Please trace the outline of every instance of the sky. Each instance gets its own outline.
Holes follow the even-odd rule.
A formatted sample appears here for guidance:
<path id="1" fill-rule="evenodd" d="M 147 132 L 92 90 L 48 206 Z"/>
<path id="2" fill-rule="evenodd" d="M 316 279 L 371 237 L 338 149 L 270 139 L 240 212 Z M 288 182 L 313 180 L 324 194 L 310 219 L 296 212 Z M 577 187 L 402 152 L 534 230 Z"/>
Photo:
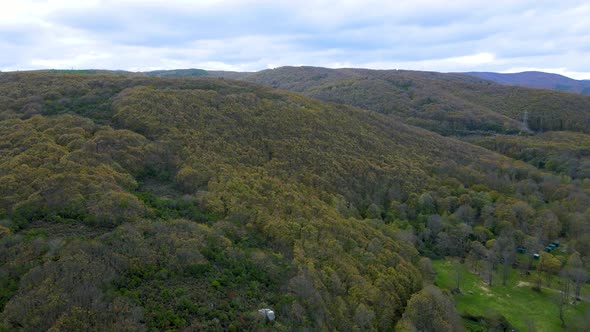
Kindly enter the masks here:
<path id="1" fill-rule="evenodd" d="M 354 67 L 381 69 L 406 69 L 448 72 L 482 71 L 509 72 L 536 70 L 556 73 L 579 79 L 590 79 L 590 2 L 573 0 L 468 0 L 364 0 L 360 1 L 250 0 L 87 0 L 0 0 L 0 71 L 43 69 L 114 69 L 136 71 L 184 68 L 199 68 L 211 70 L 253 71 L 289 65 L 296 66 L 305 65 L 335 68 Z"/>

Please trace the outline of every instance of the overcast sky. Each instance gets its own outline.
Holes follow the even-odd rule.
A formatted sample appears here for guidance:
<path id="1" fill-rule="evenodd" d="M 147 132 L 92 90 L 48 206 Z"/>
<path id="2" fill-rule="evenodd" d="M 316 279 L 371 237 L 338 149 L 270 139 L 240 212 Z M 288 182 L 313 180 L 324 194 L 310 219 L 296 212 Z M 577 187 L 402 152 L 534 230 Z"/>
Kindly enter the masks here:
<path id="1" fill-rule="evenodd" d="M 559 73 L 578 79 L 590 79 L 590 1 L 567 0 L 485 0 L 454 1 L 414 0 L 311 1 L 253 0 L 142 0 L 20 0 L 0 2 L 0 71 L 49 68 L 80 69 L 97 68 L 139 71 L 158 69 L 193 68 L 224 70 L 253 71 L 287 65 L 308 65 L 330 67 L 354 67 L 443 71 L 486 71 L 509 72 L 536 70 Z"/>

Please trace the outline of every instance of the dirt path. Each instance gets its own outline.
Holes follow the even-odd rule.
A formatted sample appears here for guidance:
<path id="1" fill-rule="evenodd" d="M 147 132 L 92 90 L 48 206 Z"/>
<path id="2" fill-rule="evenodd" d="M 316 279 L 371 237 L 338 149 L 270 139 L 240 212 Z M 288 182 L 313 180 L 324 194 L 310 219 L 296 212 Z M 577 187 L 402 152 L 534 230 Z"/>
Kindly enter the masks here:
<path id="1" fill-rule="evenodd" d="M 533 284 L 529 283 L 531 282 L 519 281 L 517 285 L 519 287 L 531 286 Z"/>
<path id="2" fill-rule="evenodd" d="M 517 285 L 517 287 L 525 287 L 532 286 L 531 282 L 519 281 Z M 555 292 L 559 292 L 561 291 L 553 288 L 551 288 L 542 286 L 541 288 Z M 590 299 L 585 297 L 580 297 L 579 301 L 580 300 L 584 302 L 590 302 Z M 574 294 L 570 297 L 574 298 Z"/>

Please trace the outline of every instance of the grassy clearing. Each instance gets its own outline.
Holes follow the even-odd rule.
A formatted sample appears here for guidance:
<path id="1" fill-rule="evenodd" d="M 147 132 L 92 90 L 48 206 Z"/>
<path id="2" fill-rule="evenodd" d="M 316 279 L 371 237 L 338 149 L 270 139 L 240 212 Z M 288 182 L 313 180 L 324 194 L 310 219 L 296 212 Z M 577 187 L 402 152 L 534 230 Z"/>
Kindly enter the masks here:
<path id="1" fill-rule="evenodd" d="M 541 292 L 534 291 L 531 287 L 533 280 L 533 276 L 521 276 L 517 270 L 512 270 L 506 286 L 502 286 L 500 275 L 496 276 L 493 287 L 489 287 L 476 275 L 468 271 L 465 265 L 459 265 L 463 275 L 460 287 L 462 293 L 455 296 L 456 306 L 461 315 L 468 314 L 479 316 L 489 316 L 495 313 L 501 314 L 515 327 L 520 331 L 527 331 L 528 323 L 532 321 L 537 331 L 566 331 L 560 325 L 557 306 L 554 301 L 557 291 L 549 288 L 543 288 Z M 435 282 L 438 287 L 445 289 L 454 289 L 456 284 L 456 266 L 449 259 L 433 261 L 437 273 Z M 566 322 L 571 325 L 578 320 L 582 319 L 590 310 L 590 303 L 586 302 L 575 306 L 569 305 L 565 312 Z M 582 296 L 587 299 L 590 294 L 590 290 L 585 286 Z M 557 282 L 557 278 L 553 283 L 554 287 Z"/>

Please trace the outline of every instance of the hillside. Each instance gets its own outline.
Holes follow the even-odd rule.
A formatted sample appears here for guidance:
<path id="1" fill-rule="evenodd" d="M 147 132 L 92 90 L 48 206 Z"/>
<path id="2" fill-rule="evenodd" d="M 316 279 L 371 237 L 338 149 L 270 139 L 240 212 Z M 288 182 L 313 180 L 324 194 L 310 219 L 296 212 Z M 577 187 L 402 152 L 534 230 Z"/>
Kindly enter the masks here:
<path id="1" fill-rule="evenodd" d="M 590 195 L 587 181 L 572 181 L 488 150 L 405 124 L 399 116 L 412 111 L 403 101 L 392 116 L 348 106 L 323 102 L 297 94 L 230 79 L 149 77 L 95 73 L 32 72 L 0 74 L 0 321 L 7 330 L 294 330 L 393 330 L 398 321 L 408 325 L 421 296 L 447 296 L 428 287 L 430 276 L 427 257 L 465 256 L 482 248 L 491 257 L 522 244 L 536 249 L 557 238 L 586 261 L 590 255 L 588 219 Z M 459 105 L 474 96 L 451 97 L 442 86 L 462 84 L 481 86 L 480 80 L 465 83 L 465 76 L 424 73 L 421 79 L 395 80 L 402 99 L 421 96 L 418 88 L 430 75 L 441 82 L 439 94 Z M 373 71 L 327 71 L 325 79 L 339 87 L 342 77 L 365 75 L 357 99 L 368 84 L 385 84 L 385 78 L 374 78 Z M 473 129 L 498 121 L 506 129 L 519 123 L 482 106 L 476 110 L 488 118 Z M 260 320 L 257 309 L 272 308 L 278 316 L 275 322 Z M 450 312 L 439 318 L 453 331 L 457 325 Z M 304 80 L 304 92 L 315 89 L 315 84 Z M 368 94 L 369 107 L 382 100 Z M 453 116 L 467 115 L 467 105 Z M 503 245 L 508 233 L 513 245 Z"/>
<path id="2" fill-rule="evenodd" d="M 177 70 L 160 70 L 144 72 L 149 76 L 164 77 L 177 77 L 181 78 L 190 77 L 204 77 L 209 75 L 206 70 L 198 69 L 181 69 Z"/>
<path id="3" fill-rule="evenodd" d="M 464 73 L 465 74 L 476 77 L 496 82 L 500 84 L 507 85 L 534 88 L 548 89 L 581 94 L 590 95 L 590 81 L 586 80 L 576 80 L 562 75 L 542 72 L 528 71 L 530 72 L 512 73 L 473 72 Z"/>
<path id="4" fill-rule="evenodd" d="M 572 178 L 583 179 L 590 178 L 590 135 L 580 133 L 555 131 L 532 136 L 514 136 L 500 135 L 492 137 L 475 138 L 469 141 L 486 148 L 529 163 L 541 169 L 544 169 L 559 174 L 566 175 Z"/>
<path id="5" fill-rule="evenodd" d="M 246 75 L 242 79 L 280 89 L 298 92 L 321 100 L 352 105 L 386 114 L 395 114 L 411 124 L 446 135 L 466 135 L 500 133 L 513 134 L 521 131 L 525 111 L 528 118 L 528 126 L 532 131 L 565 130 L 589 132 L 590 124 L 590 97 L 549 91 L 497 85 L 487 81 L 466 75 L 396 70 L 338 69 L 309 67 L 284 67 Z"/>
<path id="6" fill-rule="evenodd" d="M 333 69 L 313 67 L 282 67 L 276 69 L 250 72 L 208 71 L 197 69 L 183 69 L 146 72 L 148 76 L 184 78 L 189 77 L 212 77 L 245 80 L 284 90 L 297 92 L 322 100 L 350 105 L 383 113 L 397 115 L 407 123 L 446 135 L 459 136 L 501 134 L 515 134 L 523 131 L 523 121 L 526 112 L 528 131 L 539 132 L 551 130 L 563 130 L 587 132 L 590 127 L 590 97 L 576 97 L 547 91 L 494 86 L 489 80 L 504 85 L 557 90 L 585 94 L 586 83 L 555 74 L 536 72 L 527 72 L 515 74 L 505 74 L 478 72 L 459 74 L 395 70 Z M 137 75 L 142 73 L 124 73 L 128 75 Z"/>

